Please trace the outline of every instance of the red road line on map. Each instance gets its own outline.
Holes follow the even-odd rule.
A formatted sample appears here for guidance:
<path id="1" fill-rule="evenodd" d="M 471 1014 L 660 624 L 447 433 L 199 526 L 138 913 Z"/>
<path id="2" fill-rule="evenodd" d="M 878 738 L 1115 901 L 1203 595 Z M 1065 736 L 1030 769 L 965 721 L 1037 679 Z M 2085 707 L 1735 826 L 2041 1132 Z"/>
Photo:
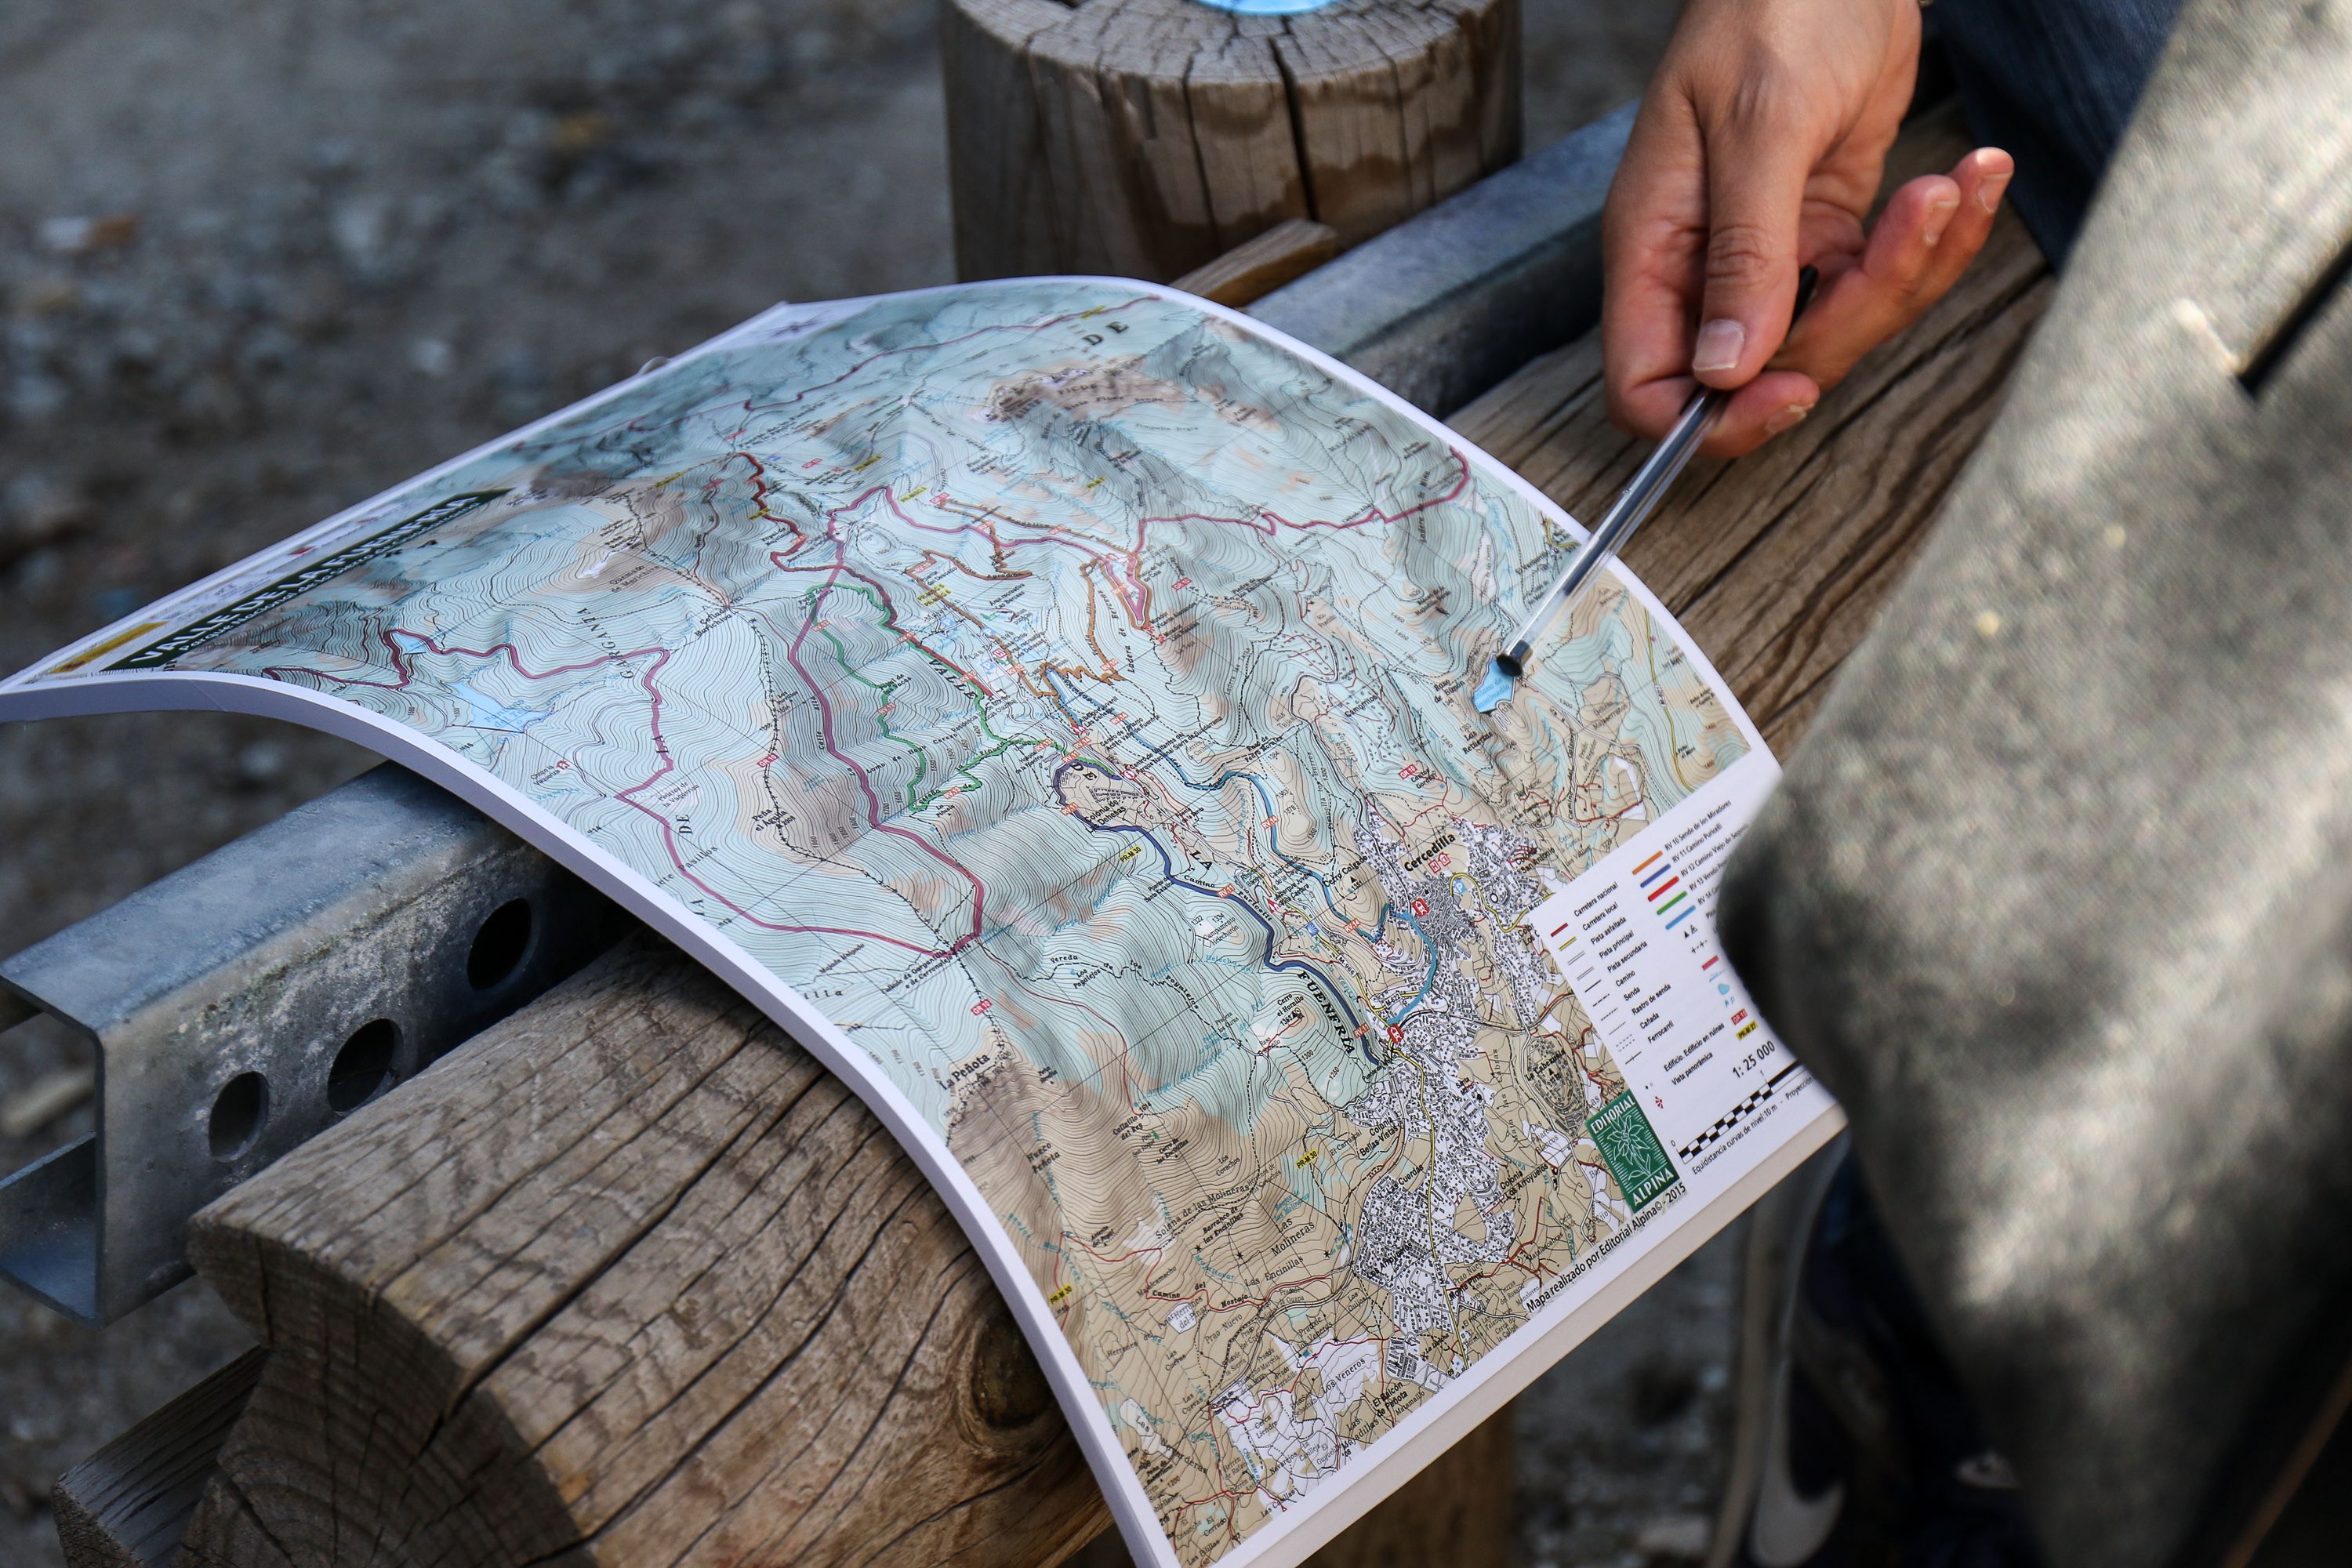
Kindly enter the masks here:
<path id="1" fill-rule="evenodd" d="M 890 509 L 899 520 L 921 531 L 956 537 L 978 531 L 989 540 L 997 559 L 1001 562 L 1009 547 L 1028 544 L 1057 544 L 1078 551 L 1105 570 L 1106 575 L 1117 581 L 1114 570 L 1104 552 L 1124 553 L 1084 536 L 1064 537 L 1054 525 L 1013 524 L 1021 527 L 1042 526 L 1048 530 L 1045 534 L 1018 536 L 1008 542 L 998 534 L 992 512 L 981 512 L 976 522 L 950 526 L 925 523 L 908 515 L 898 504 L 894 495 L 889 501 Z M 959 517 L 973 515 L 959 509 L 950 497 L 933 496 L 931 507 Z"/>
<path id="2" fill-rule="evenodd" d="M 1273 1281 L 1269 1286 L 1267 1296 L 1261 1298 L 1237 1298 L 1220 1305 L 1205 1305 L 1203 1310 L 1221 1313 L 1244 1309 L 1270 1306 L 1273 1295 L 1324 1281 L 1335 1277 L 1331 1272 L 1292 1280 Z M 1169 1302 L 1190 1302 L 1193 1295 L 1179 1297 L 1161 1294 L 1149 1289 L 1149 1271 L 1145 1287 L 1139 1293 L 1146 1299 Z M 1205 1293 L 1203 1287 L 1192 1295 Z"/>
<path id="3" fill-rule="evenodd" d="M 1100 1262 L 1114 1265 L 1150 1256 L 1156 1260 L 1145 1270 L 1145 1280 L 1139 1292 L 1145 1300 L 1181 1304 L 1187 1303 L 1206 1291 L 1206 1286 L 1182 1296 L 1169 1295 L 1150 1289 L 1150 1277 L 1164 1260 L 1165 1246 L 1135 1248 L 1114 1257 L 1104 1254 L 1066 1229 L 1063 1241 L 1076 1246 Z M 1273 1295 L 1334 1279 L 1336 1273 L 1328 1272 L 1296 1279 L 1270 1281 L 1267 1295 L 1262 1298 L 1239 1298 L 1220 1305 L 1204 1305 L 1203 1310 L 1221 1313 L 1246 1308 L 1270 1306 Z"/>
<path id="4" fill-rule="evenodd" d="M 1150 301 L 1157 296 L 1138 296 L 1115 306 L 1094 307 L 1031 322 L 991 324 L 947 340 L 904 345 L 899 348 L 882 351 L 855 363 L 833 380 L 806 389 L 782 402 L 758 405 L 750 395 L 737 400 L 737 405 L 746 415 L 792 405 L 811 395 L 835 386 L 882 358 L 952 346 L 995 331 L 1037 331 L 1075 320 L 1118 312 Z M 635 432 L 675 427 L 696 415 L 724 405 L 709 405 L 687 410 L 669 419 L 650 422 L 641 416 L 622 422 L 615 428 Z M 509 449 L 519 453 L 545 443 L 524 442 Z M 745 432 L 740 427 L 729 435 L 728 439 L 740 438 Z"/>
<path id="5" fill-rule="evenodd" d="M 839 750 L 834 738 L 832 708 L 822 689 L 802 663 L 799 651 L 816 617 L 813 610 L 811 616 L 804 620 L 786 649 L 788 659 L 812 693 L 819 710 L 822 741 L 826 752 L 849 769 L 866 802 L 866 816 L 870 828 L 906 839 L 965 879 L 974 892 L 971 930 L 933 956 L 951 955 L 979 939 L 983 924 L 985 886 L 971 870 L 914 832 L 884 823 L 880 818 L 880 802 L 864 768 Z M 816 605 L 821 607 L 824 596 L 833 585 L 830 580 L 818 591 Z"/>
<path id="6" fill-rule="evenodd" d="M 1454 484 L 1444 493 L 1391 515 L 1370 505 L 1361 514 L 1344 521 L 1316 519 L 1292 521 L 1268 509 L 1256 519 L 1190 513 L 1149 517 L 1138 521 L 1133 546 L 1112 546 L 1082 536 L 1066 537 L 1055 525 L 1017 523 L 1013 526 L 1045 528 L 1046 533 L 1004 539 L 997 533 L 990 512 L 980 512 L 978 521 L 950 529 L 924 523 L 907 516 L 893 498 L 887 503 L 895 516 L 919 529 L 950 534 L 982 531 L 1000 553 L 1010 545 L 1055 543 L 1080 550 L 1102 566 L 1107 580 L 1116 584 L 1123 606 L 1139 630 L 1148 624 L 1151 588 L 1141 581 L 1140 557 L 1150 524 L 1194 521 L 1242 526 L 1272 539 L 1279 528 L 1354 530 L 1377 522 L 1394 523 L 1457 499 L 1468 486 L 1472 478 L 1466 459 L 1458 449 L 1447 448 L 1458 469 Z M 933 496 L 931 506 L 954 515 L 972 516 L 957 509 L 950 497 Z M 1120 574 L 1105 557 L 1108 552 L 1124 559 L 1127 570 Z"/>
<path id="7" fill-rule="evenodd" d="M 913 834 L 874 822 L 875 827 L 909 838 L 971 880 L 975 892 L 973 931 L 943 950 L 929 949 L 887 934 L 856 929 L 768 921 L 751 913 L 694 875 L 678 854 L 672 825 L 662 814 L 631 797 L 672 773 L 676 765 L 660 731 L 661 696 L 653 679 L 671 657 L 668 649 L 650 648 L 609 655 L 535 673 L 522 664 L 512 644 L 497 644 L 487 649 L 446 647 L 419 633 L 394 626 L 380 634 L 401 677 L 394 682 L 337 679 L 339 684 L 404 689 L 414 677 L 394 637 L 405 636 L 440 657 L 489 658 L 500 654 L 524 681 L 538 681 L 623 660 L 646 657 L 653 661 L 639 681 L 650 700 L 649 730 L 663 764 L 652 776 L 612 796 L 659 823 L 665 847 L 677 872 L 698 889 L 751 923 L 772 931 L 799 934 L 831 934 L 880 942 L 928 956 L 948 956 L 978 937 L 982 890 L 972 874 Z M 834 752 L 856 773 L 871 803 L 874 797 L 861 769 Z M 826 721 L 827 747 L 831 750 L 829 716 Z M 796 640 L 792 662 L 799 668 Z"/>
<path id="8" fill-rule="evenodd" d="M 747 452 L 736 452 L 730 455 L 740 458 L 751 466 L 753 472 L 752 486 L 755 515 L 765 520 L 781 522 L 792 530 L 796 542 L 786 554 L 794 553 L 808 542 L 797 521 L 779 516 L 767 510 L 767 478 L 764 468 L 757 458 Z"/>
<path id="9" fill-rule="evenodd" d="M 1102 1254 L 1072 1233 L 1065 1230 L 1063 1237 L 1065 1243 L 1074 1244 L 1095 1258 L 1099 1263 L 1118 1264 L 1149 1255 L 1158 1258 L 1165 1254 L 1166 1247 L 1138 1247 L 1113 1257 Z M 1159 1300 L 1189 1300 L 1188 1298 L 1158 1297 Z"/>
<path id="10" fill-rule="evenodd" d="M 824 512 L 827 537 L 835 543 L 835 556 L 830 564 L 790 564 L 784 552 L 770 552 L 769 561 L 781 572 L 823 572 L 828 574 L 827 588 L 833 585 L 832 579 L 845 574 L 854 579 L 874 594 L 882 605 L 893 629 L 911 646 L 937 662 L 952 669 L 980 692 L 992 699 L 997 693 L 975 675 L 931 647 L 905 629 L 887 588 L 847 563 L 845 545 L 835 528 L 835 520 L 844 513 L 856 510 L 879 493 L 894 512 L 898 510 L 887 484 L 869 488 L 845 505 Z"/>
<path id="11" fill-rule="evenodd" d="M 1072 321 L 1120 312 L 1152 300 L 1156 296 L 1141 295 L 1114 306 L 1092 307 L 1027 323 L 1001 323 L 982 327 L 952 338 L 881 351 L 853 364 L 832 381 L 805 388 L 790 398 L 769 404 L 755 404 L 749 396 L 740 403 L 746 414 L 790 406 L 814 394 L 835 386 L 877 361 L 896 355 L 950 347 L 992 332 L 1006 331 L 1037 331 Z"/>
<path id="12" fill-rule="evenodd" d="M 676 766 L 660 735 L 659 725 L 661 697 L 651 678 L 670 657 L 665 648 L 646 672 L 643 684 L 653 705 L 649 726 L 664 763 L 652 777 L 614 795 L 660 824 L 664 845 L 678 873 L 703 891 L 755 925 L 780 932 L 836 934 L 882 942 L 929 956 L 950 955 L 978 937 L 983 892 L 977 879 L 914 834 L 882 825 L 874 817 L 874 795 L 862 770 L 832 748 L 829 714 L 824 721 L 827 751 L 851 768 L 869 801 L 868 823 L 879 830 L 907 837 L 963 874 L 974 888 L 973 930 L 943 950 L 933 950 L 885 934 L 850 929 L 771 922 L 752 915 L 694 876 L 678 854 L 671 823 L 659 813 L 630 797 L 667 775 Z M 807 674 L 799 665 L 797 638 L 792 650 L 792 661 L 806 681 Z M 818 694 L 819 708 L 824 711 L 824 699 Z"/>
<path id="13" fill-rule="evenodd" d="M 551 679 L 556 675 L 576 672 L 621 658 L 642 657 L 658 650 L 605 656 L 534 674 L 523 667 L 510 644 L 499 644 L 483 650 L 445 648 L 422 634 L 395 626 L 380 631 L 377 638 L 384 644 L 399 679 L 391 682 L 339 677 L 298 667 L 266 667 L 264 674 L 276 678 L 280 668 L 334 680 L 339 684 L 393 690 L 405 690 L 414 676 L 397 643 L 393 640 L 395 636 L 412 638 L 432 652 L 444 657 L 467 657 L 488 658 L 502 653 L 520 677 L 529 680 Z"/>
<path id="14" fill-rule="evenodd" d="M 788 658 L 818 702 L 824 748 L 854 774 L 866 801 L 869 827 L 906 838 L 963 877 L 974 890 L 972 929 L 942 950 L 929 949 L 886 934 L 852 929 L 770 922 L 751 913 L 691 873 L 678 853 L 670 819 L 631 797 L 672 773 L 676 765 L 658 731 L 661 696 L 652 679 L 668 662 L 669 649 L 645 649 L 611 655 L 533 674 L 509 643 L 481 650 L 444 647 L 420 634 L 395 627 L 380 633 L 400 678 L 393 682 L 350 679 L 308 671 L 345 685 L 403 690 L 413 677 L 393 636 L 406 636 L 440 657 L 505 658 L 520 678 L 533 682 L 635 657 L 653 658 L 641 682 L 651 705 L 650 729 L 664 763 L 653 775 L 613 796 L 659 823 L 666 850 L 680 876 L 752 925 L 780 932 L 845 935 L 880 942 L 929 956 L 949 956 L 979 939 L 983 923 L 985 885 L 968 868 L 919 835 L 881 822 L 879 800 L 866 772 L 834 745 L 831 706 L 799 659 L 799 650 L 814 616 L 802 626 L 788 648 Z M 1458 449 L 1448 448 L 1460 472 L 1448 491 L 1391 515 L 1372 505 L 1355 519 L 1293 521 L 1267 509 L 1258 520 L 1191 513 L 1139 519 L 1134 546 L 1110 551 L 1123 558 L 1129 570 L 1125 585 L 1102 548 L 1061 535 L 1057 530 L 1011 541 L 1012 544 L 1062 543 L 1095 560 L 1139 630 L 1148 623 L 1150 590 L 1140 579 L 1140 556 L 1153 522 L 1204 521 L 1245 527 L 1272 538 L 1279 527 L 1354 529 L 1377 521 L 1395 522 L 1456 499 L 1470 483 L 1470 468 Z M 874 592 L 893 624 L 898 616 L 886 588 L 849 564 L 834 520 L 880 495 L 892 515 L 914 528 L 953 535 L 974 531 L 971 524 L 948 529 L 919 522 L 905 513 L 887 484 L 871 487 L 845 507 L 826 511 L 826 532 L 835 544 L 835 559 L 829 567 L 793 566 L 785 560 L 809 542 L 797 522 L 767 510 L 765 469 L 755 457 L 738 452 L 751 467 L 755 514 L 792 528 L 797 540 L 791 552 L 771 552 L 770 560 L 782 572 L 821 570 L 829 573 L 817 601 L 845 574 Z M 946 347 L 996 331 L 1036 331 L 1066 321 L 1130 308 L 1138 300 L 1107 310 L 1076 312 L 1015 327 L 989 327 L 943 342 L 882 352 L 853 365 L 831 382 L 765 408 L 787 406 L 851 376 L 881 358 L 919 349 Z M 995 695 L 983 681 L 900 627 L 898 634 L 919 651 L 956 672 L 985 695 Z M 984 516 L 980 529 L 1001 553 L 1004 544 Z M 932 505 L 953 511 L 936 498 Z"/>

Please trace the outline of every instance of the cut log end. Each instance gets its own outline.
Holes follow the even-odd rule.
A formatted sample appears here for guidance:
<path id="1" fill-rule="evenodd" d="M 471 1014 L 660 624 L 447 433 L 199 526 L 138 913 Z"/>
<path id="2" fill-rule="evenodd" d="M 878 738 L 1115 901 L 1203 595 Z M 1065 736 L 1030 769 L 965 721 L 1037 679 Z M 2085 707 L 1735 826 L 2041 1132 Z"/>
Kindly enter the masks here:
<path id="1" fill-rule="evenodd" d="M 968 1243 L 919 1171 L 860 1102 L 757 1014 L 672 950 L 638 939 L 479 1039 L 464 1055 L 372 1106 L 205 1211 L 193 1228 L 192 1258 L 272 1347 L 272 1357 L 187 1534 L 187 1562 L 245 1565 L 263 1536 L 305 1565 L 428 1560 L 449 1568 L 564 1558 L 583 1563 L 1057 1561 L 1103 1526 L 1104 1505 L 1034 1360 Z"/>
<path id="2" fill-rule="evenodd" d="M 266 1352 L 250 1351 L 165 1405 L 59 1478 L 52 1494 L 58 1528 L 68 1568 L 168 1568 L 215 1469 L 219 1452 L 262 1373 Z"/>
<path id="3" fill-rule="evenodd" d="M 635 938 L 415 1082 L 373 1104 L 203 1212 L 193 1229 L 192 1260 L 271 1347 L 181 1542 L 187 1568 L 319 1568 L 417 1561 L 454 1568 L 544 1561 L 632 1567 L 694 1563 L 1056 1563 L 1106 1530 L 1109 1514 L 1033 1351 L 945 1206 L 868 1110 L 766 1021 L 675 951 Z M 1465 1507 L 1507 1520 L 1507 1429 L 1488 1433 L 1356 1528 L 1364 1540 L 1460 1538 L 1452 1520 Z M 1454 1560 L 1486 1568 L 1505 1561 L 1499 1547 Z"/>

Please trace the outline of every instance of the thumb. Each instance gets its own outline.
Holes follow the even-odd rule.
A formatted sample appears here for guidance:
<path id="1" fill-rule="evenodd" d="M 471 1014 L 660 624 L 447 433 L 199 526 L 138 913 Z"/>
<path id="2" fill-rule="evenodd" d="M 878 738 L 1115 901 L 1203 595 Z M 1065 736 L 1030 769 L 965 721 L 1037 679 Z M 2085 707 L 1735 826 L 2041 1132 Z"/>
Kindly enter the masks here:
<path id="1" fill-rule="evenodd" d="M 1703 297 L 1692 362 L 1692 372 L 1705 384 L 1723 388 L 1742 386 L 1761 372 L 1787 334 L 1797 286 L 1800 221 L 1812 153 L 1792 126 L 1748 121 L 1712 126 L 1707 135 L 1708 224 Z"/>

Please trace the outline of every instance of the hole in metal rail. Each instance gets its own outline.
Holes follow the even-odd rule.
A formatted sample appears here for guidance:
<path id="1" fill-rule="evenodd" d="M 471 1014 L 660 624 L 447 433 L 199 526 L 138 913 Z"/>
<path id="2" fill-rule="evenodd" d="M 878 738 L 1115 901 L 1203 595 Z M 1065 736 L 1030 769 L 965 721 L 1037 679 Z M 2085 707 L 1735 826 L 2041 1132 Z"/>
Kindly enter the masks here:
<path id="1" fill-rule="evenodd" d="M 331 1065 L 327 1086 L 327 1098 L 331 1110 L 339 1115 L 351 1112 L 390 1087 L 394 1080 L 393 1062 L 400 1039 L 399 1028 L 391 1019 L 378 1018 L 362 1025 L 348 1037 Z"/>
<path id="2" fill-rule="evenodd" d="M 240 1158 L 253 1148 L 268 1121 L 270 1096 L 267 1079 L 259 1072 L 247 1071 L 230 1079 L 216 1094 L 209 1120 L 209 1143 L 215 1159 L 226 1163 Z"/>
<path id="3" fill-rule="evenodd" d="M 467 956 L 467 972 L 468 981 L 476 990 L 489 990 L 514 975 L 529 952 L 535 924 L 532 909 L 527 900 L 516 899 L 505 903 L 491 913 L 478 931 Z"/>

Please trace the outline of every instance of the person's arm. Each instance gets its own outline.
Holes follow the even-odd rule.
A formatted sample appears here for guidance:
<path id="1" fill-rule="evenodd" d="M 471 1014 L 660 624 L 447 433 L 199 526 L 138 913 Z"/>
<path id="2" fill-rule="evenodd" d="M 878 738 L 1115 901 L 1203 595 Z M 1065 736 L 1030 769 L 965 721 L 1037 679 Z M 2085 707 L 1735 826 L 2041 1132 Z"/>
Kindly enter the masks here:
<path id="1" fill-rule="evenodd" d="M 2003 151 L 1978 149 L 1945 175 L 1922 176 L 1900 188 L 1867 233 L 1864 223 L 1916 78 L 1921 21 L 1916 0 L 1690 0 L 1640 110 L 1605 210 L 1602 340 L 1610 414 L 1625 429 L 1655 437 L 1669 426 L 1697 384 L 1738 389 L 1703 449 L 1717 456 L 1739 455 L 1795 423 L 1871 349 L 1911 322 L 1950 287 L 1982 246 L 2014 165 Z M 1787 331 L 1800 268 L 1819 268 L 1821 289 L 1796 332 Z"/>

